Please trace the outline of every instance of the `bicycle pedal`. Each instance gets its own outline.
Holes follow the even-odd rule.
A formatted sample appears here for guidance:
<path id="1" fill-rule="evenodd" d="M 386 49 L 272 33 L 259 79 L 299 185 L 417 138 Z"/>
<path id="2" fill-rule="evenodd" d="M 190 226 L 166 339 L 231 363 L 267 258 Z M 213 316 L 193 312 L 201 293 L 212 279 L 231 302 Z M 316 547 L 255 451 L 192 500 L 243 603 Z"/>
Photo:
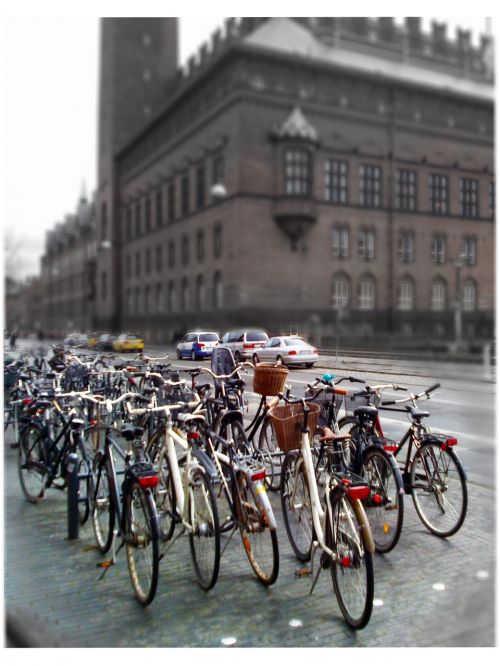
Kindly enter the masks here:
<path id="1" fill-rule="evenodd" d="M 101 568 L 106 569 L 110 567 L 114 564 L 113 560 L 111 559 L 112 560 L 108 560 L 97 563 L 97 568 Z"/>
<path id="2" fill-rule="evenodd" d="M 298 578 L 304 577 L 312 575 L 312 568 L 307 567 L 303 567 L 298 569 L 295 571 L 295 577 Z"/>

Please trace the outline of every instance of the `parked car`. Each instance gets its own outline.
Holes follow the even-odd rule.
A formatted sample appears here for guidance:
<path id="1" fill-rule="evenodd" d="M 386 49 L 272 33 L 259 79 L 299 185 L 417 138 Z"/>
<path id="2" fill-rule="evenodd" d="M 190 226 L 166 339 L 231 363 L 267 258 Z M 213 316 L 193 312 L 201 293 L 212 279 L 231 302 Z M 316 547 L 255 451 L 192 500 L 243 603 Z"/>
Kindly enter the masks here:
<path id="1" fill-rule="evenodd" d="M 304 365 L 308 368 L 312 367 L 318 359 L 318 351 L 313 347 L 303 338 L 299 336 L 277 336 L 269 339 L 267 343 L 260 349 L 252 354 L 252 361 L 255 363 L 261 362 L 278 361 L 285 365 Z"/>
<path id="2" fill-rule="evenodd" d="M 123 352 L 142 351 L 144 348 L 144 340 L 139 336 L 135 334 L 125 333 L 120 335 L 113 341 L 112 345 L 112 349 L 117 352 Z"/>
<path id="3" fill-rule="evenodd" d="M 196 331 L 194 332 L 188 332 L 177 345 L 176 350 L 178 359 L 187 358 L 194 360 L 198 358 L 203 358 L 210 357 L 214 347 L 219 343 L 219 336 L 217 332 Z"/>
<path id="4" fill-rule="evenodd" d="M 79 347 L 83 347 L 87 344 L 87 339 L 85 335 L 78 333 L 71 333 L 64 339 L 63 344 L 68 346 Z"/>
<path id="5" fill-rule="evenodd" d="M 99 336 L 99 337 L 96 343 L 96 349 L 103 351 L 113 351 L 113 343 L 117 337 L 116 335 L 107 334 L 103 334 Z"/>
<path id="6" fill-rule="evenodd" d="M 100 336 L 98 332 L 92 332 L 88 334 L 87 339 L 87 347 L 91 349 L 94 349 Z"/>
<path id="7" fill-rule="evenodd" d="M 237 330 L 227 331 L 222 337 L 221 345 L 230 349 L 233 354 L 236 363 L 252 358 L 254 351 L 263 347 L 269 339 L 268 335 L 264 329 L 239 329 Z"/>

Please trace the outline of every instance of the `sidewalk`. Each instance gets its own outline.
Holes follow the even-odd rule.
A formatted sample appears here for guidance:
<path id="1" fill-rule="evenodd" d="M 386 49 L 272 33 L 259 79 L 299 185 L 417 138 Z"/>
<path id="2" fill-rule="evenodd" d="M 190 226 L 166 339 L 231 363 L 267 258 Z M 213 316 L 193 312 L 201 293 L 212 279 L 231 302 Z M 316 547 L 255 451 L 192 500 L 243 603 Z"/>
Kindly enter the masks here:
<path id="1" fill-rule="evenodd" d="M 391 554 L 374 557 L 376 606 L 369 624 L 362 632 L 352 632 L 344 622 L 337 603 L 328 571 L 322 572 L 313 595 L 309 596 L 310 580 L 293 576 L 298 564 L 293 555 L 282 521 L 278 495 L 270 493 L 279 524 L 280 572 L 277 583 L 268 590 L 258 582 L 249 566 L 239 537 L 235 534 L 222 558 L 219 579 L 214 589 L 207 594 L 197 586 L 187 538 L 181 537 L 160 564 L 160 578 L 157 595 L 150 607 L 144 609 L 134 600 L 123 550 L 116 565 L 99 581 L 96 565 L 102 558 L 93 548 L 94 539 L 90 524 L 82 528 L 79 541 L 66 541 L 66 493 L 50 490 L 41 505 L 30 505 L 23 497 L 17 475 L 17 451 L 5 447 L 5 608 L 28 627 L 46 635 L 45 643 L 73 647 L 97 646 L 104 647 L 220 647 L 223 637 L 235 637 L 237 647 L 460 646 L 493 646 L 495 642 L 495 498 L 488 490 L 469 485 L 469 512 L 461 531 L 446 542 L 429 534 L 417 518 L 410 497 L 405 496 L 405 521 L 400 542 Z M 432 589 L 435 583 L 444 583 L 445 590 Z"/>

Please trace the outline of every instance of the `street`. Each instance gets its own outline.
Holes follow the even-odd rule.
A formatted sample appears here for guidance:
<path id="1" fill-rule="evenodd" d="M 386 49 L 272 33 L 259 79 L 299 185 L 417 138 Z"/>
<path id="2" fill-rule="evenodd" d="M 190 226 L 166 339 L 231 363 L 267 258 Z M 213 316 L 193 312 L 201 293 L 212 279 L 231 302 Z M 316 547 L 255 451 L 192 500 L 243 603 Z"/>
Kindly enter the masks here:
<path id="1" fill-rule="evenodd" d="M 288 378 L 293 391 L 300 395 L 306 384 L 328 369 L 338 375 L 354 374 L 372 383 L 396 382 L 418 392 L 441 380 L 442 388 L 434 398 L 421 404 L 432 413 L 428 423 L 459 438 L 458 452 L 468 473 L 469 507 L 463 528 L 450 539 L 439 539 L 425 530 L 414 510 L 411 497 L 406 496 L 403 533 L 395 550 L 384 556 L 374 555 L 375 599 L 371 621 L 363 631 L 353 632 L 344 622 L 335 597 L 329 572 L 323 571 L 312 597 L 309 593 L 312 580 L 294 576 L 299 565 L 288 542 L 283 524 L 278 493 L 269 493 L 278 521 L 280 572 L 277 582 L 268 590 L 258 583 L 247 561 L 239 536 L 235 533 L 222 558 L 219 581 L 208 594 L 198 588 L 186 537 L 179 538 L 160 564 L 160 579 L 156 598 L 149 608 L 140 608 L 133 596 L 123 550 L 118 557 L 118 563 L 100 581 L 96 564 L 103 558 L 95 551 L 92 527 L 88 523 L 80 530 L 80 540 L 67 541 L 65 494 L 51 489 L 42 503 L 31 506 L 23 497 L 17 476 L 17 451 L 5 446 L 5 607 L 34 631 L 38 628 L 48 643 L 67 646 L 160 647 L 220 647 L 230 643 L 238 647 L 439 646 L 495 646 L 495 457 L 494 384 L 481 378 L 479 369 L 434 366 L 431 371 L 394 360 L 387 367 L 374 369 L 367 360 L 321 358 L 317 368 L 291 370 Z M 405 415 L 393 414 L 382 422 L 389 436 L 397 437 L 404 431 Z M 253 414 L 258 396 L 249 391 L 249 415 Z M 184 368 L 195 364 L 172 359 L 174 367 Z M 164 350 L 149 348 L 145 351 L 154 357 Z M 247 381 L 247 389 L 252 389 L 250 372 Z M 387 391 L 387 398 L 402 396 Z"/>

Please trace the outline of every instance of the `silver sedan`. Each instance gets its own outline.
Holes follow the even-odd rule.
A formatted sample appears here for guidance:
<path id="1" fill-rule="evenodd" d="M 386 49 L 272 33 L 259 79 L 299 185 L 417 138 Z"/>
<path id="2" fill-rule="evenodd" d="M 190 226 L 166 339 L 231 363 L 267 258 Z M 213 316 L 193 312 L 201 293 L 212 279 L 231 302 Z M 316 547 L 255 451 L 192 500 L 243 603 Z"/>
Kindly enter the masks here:
<path id="1" fill-rule="evenodd" d="M 312 367 L 318 359 L 318 353 L 316 349 L 299 336 L 277 336 L 269 339 L 264 346 L 252 355 L 252 359 L 253 363 L 275 361 L 280 362 L 285 365 L 304 365 L 308 368 Z"/>

